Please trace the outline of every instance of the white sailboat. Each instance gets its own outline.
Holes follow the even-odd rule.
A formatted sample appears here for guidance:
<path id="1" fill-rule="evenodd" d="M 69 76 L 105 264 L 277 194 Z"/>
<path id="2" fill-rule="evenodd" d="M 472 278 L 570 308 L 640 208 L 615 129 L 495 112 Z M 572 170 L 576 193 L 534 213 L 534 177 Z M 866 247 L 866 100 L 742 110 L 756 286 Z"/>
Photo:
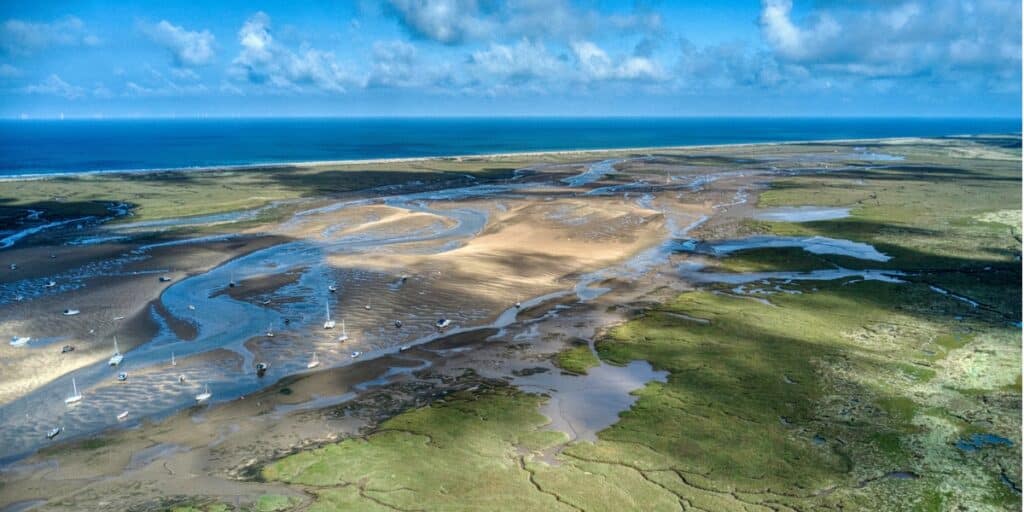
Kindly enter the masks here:
<path id="1" fill-rule="evenodd" d="M 310 369 L 318 367 L 320 365 L 320 361 L 318 360 L 316 352 L 314 352 L 312 358 L 307 364 L 307 369 Z"/>
<path id="2" fill-rule="evenodd" d="M 330 318 L 330 312 L 329 303 L 325 305 L 326 316 L 326 320 L 323 326 L 325 330 L 326 329 L 333 329 L 336 325 L 335 321 Z"/>
<path id="3" fill-rule="evenodd" d="M 65 399 L 65 404 L 70 405 L 78 402 L 82 400 L 83 398 L 79 391 L 77 389 L 77 385 L 75 380 L 73 377 L 72 381 L 73 385 L 73 394 Z"/>
<path id="4" fill-rule="evenodd" d="M 108 361 L 109 366 L 118 366 L 123 360 L 123 355 L 119 351 L 116 335 L 114 338 L 114 353 Z"/>
<path id="5" fill-rule="evenodd" d="M 10 342 L 10 346 L 17 347 L 24 346 L 28 344 L 32 337 L 27 337 L 13 336 Z"/>
<path id="6" fill-rule="evenodd" d="M 204 386 L 204 390 L 202 393 L 195 395 L 195 399 L 197 403 L 201 403 L 207 401 L 212 397 L 212 393 L 209 391 L 208 384 Z"/>
<path id="7" fill-rule="evenodd" d="M 349 337 L 347 334 L 347 330 L 346 328 L 344 318 L 342 321 L 342 334 L 339 336 L 338 341 L 341 342 L 348 341 Z"/>

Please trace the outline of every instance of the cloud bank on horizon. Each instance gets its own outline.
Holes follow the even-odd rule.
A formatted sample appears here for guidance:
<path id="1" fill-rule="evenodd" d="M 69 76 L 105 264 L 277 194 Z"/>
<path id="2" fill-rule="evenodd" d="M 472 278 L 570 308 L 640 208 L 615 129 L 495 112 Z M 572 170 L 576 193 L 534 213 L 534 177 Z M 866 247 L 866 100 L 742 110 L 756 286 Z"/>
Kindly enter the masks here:
<path id="1" fill-rule="evenodd" d="M 848 2 L 773 0 L 710 7 L 701 2 L 618 2 L 554 0 L 365 0 L 315 8 L 278 2 L 256 5 L 234 0 L 207 6 L 139 1 L 123 8 L 73 2 L 45 5 L 24 1 L 5 2 L 0 9 L 0 116 L 47 117 L 66 112 L 73 116 L 322 115 L 903 115 L 1020 116 L 1021 81 L 1021 2 L 1010 0 L 920 0 Z"/>

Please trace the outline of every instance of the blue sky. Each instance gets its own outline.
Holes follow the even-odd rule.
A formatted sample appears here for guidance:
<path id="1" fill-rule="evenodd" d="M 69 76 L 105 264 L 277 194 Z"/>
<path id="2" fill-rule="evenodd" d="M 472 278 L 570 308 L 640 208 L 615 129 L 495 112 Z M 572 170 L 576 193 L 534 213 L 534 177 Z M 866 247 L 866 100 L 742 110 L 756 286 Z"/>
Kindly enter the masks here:
<path id="1" fill-rule="evenodd" d="M 149 2 L 4 0 L 0 6 L 0 117 L 74 117 L 555 115 L 560 116 L 1021 116 L 1021 3 L 1007 0 L 834 0 L 774 0 L 735 2 L 532 0 L 432 0 Z"/>

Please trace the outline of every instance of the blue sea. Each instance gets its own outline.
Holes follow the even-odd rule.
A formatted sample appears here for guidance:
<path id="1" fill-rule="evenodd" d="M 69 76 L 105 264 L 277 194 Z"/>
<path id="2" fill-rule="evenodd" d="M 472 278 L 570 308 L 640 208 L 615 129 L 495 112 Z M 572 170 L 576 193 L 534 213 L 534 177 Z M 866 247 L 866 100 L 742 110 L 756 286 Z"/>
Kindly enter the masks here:
<path id="1" fill-rule="evenodd" d="M 1020 119 L 852 118 L 510 118 L 404 118 L 291 118 L 283 119 L 95 120 L 0 120 L 0 176 L 127 170 L 192 168 L 335 160 L 437 156 L 560 150 L 719 144 L 838 139 L 1009 133 L 1020 133 Z"/>

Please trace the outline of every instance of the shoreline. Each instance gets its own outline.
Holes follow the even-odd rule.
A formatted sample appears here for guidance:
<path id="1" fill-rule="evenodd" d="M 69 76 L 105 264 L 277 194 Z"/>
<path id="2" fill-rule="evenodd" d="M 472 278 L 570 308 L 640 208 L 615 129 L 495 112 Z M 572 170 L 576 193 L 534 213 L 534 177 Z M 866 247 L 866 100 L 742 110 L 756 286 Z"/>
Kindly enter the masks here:
<path id="1" fill-rule="evenodd" d="M 404 163 L 483 158 L 531 157 L 553 155 L 575 156 L 627 151 L 672 150 L 689 150 L 707 148 L 734 148 L 808 144 L 834 143 L 841 144 L 879 142 L 909 143 L 922 140 L 955 137 L 986 137 L 1015 135 L 1008 133 L 989 133 L 985 134 L 957 134 L 926 137 L 910 136 L 902 137 L 827 139 L 818 139 L 737 143 L 629 147 L 615 148 L 575 149 L 429 156 L 425 157 L 390 157 L 362 159 L 289 161 L 263 163 L 156 168 L 67 171 L 0 176 L 0 182 L 32 181 L 83 176 L 110 175 L 137 175 L 162 173 L 215 172 L 250 171 L 286 167 L 312 168 L 328 166 Z"/>

